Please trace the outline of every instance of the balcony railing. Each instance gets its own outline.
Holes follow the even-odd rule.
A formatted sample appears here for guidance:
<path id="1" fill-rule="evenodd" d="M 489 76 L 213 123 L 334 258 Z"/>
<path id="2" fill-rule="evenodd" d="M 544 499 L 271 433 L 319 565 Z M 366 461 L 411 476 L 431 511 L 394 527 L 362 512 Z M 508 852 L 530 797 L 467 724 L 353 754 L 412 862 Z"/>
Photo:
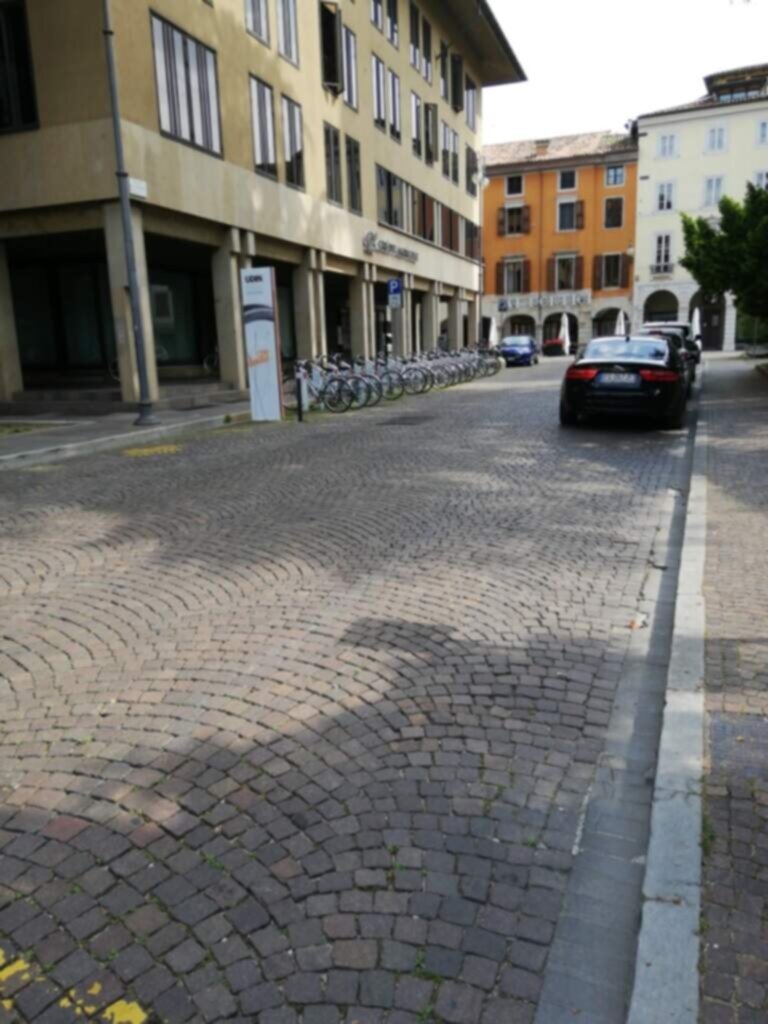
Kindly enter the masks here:
<path id="1" fill-rule="evenodd" d="M 665 263 L 658 263 L 651 265 L 651 275 L 668 275 L 673 272 L 674 264 L 670 262 Z"/>

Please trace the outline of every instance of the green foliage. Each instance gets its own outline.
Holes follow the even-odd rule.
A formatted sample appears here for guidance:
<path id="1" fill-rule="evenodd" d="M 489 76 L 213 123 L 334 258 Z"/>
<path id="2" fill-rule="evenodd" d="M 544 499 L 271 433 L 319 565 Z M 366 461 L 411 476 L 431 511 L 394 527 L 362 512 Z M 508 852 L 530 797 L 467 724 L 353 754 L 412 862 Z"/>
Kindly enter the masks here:
<path id="1" fill-rule="evenodd" d="M 704 218 L 694 218 L 684 214 L 683 221 L 686 254 L 681 263 L 697 281 L 706 297 L 715 297 L 732 291 L 738 311 L 756 317 L 768 317 L 768 189 L 760 189 L 749 183 L 743 203 L 725 196 L 719 204 L 720 222 L 717 227 Z"/>

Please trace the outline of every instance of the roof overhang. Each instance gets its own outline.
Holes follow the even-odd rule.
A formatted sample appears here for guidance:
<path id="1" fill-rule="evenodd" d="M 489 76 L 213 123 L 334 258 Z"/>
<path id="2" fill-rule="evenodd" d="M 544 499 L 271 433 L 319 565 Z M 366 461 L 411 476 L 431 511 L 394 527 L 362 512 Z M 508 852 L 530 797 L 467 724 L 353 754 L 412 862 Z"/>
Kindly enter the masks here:
<path id="1" fill-rule="evenodd" d="M 487 0 L 443 0 L 443 7 L 461 29 L 462 38 L 477 57 L 477 68 L 483 86 L 505 85 L 525 81 L 526 75 Z"/>

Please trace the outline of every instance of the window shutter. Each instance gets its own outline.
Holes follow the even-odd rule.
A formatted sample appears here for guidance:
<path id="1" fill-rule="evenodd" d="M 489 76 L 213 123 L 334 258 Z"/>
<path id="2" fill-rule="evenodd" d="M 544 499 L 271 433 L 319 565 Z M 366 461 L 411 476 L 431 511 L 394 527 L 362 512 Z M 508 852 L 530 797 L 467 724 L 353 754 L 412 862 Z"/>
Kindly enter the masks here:
<path id="1" fill-rule="evenodd" d="M 523 234 L 531 234 L 531 207 L 527 205 L 522 207 L 521 222 L 521 230 Z"/>
<path id="2" fill-rule="evenodd" d="M 431 165 L 436 162 L 438 154 L 438 109 L 437 104 L 430 103 L 425 105 L 425 158 L 427 163 Z"/>
<path id="3" fill-rule="evenodd" d="M 556 289 L 556 261 L 554 257 L 547 260 L 547 290 L 553 293 Z"/>
<path id="4" fill-rule="evenodd" d="M 342 27 L 342 19 L 339 3 L 328 0 L 320 0 L 323 85 L 330 90 L 338 94 L 343 93 Z"/>
<path id="5" fill-rule="evenodd" d="M 584 201 L 577 201 L 576 206 L 576 213 L 575 217 L 576 221 L 576 230 L 583 230 L 585 226 L 585 206 Z"/>
<path id="6" fill-rule="evenodd" d="M 621 260 L 621 286 L 624 290 L 630 287 L 633 267 L 633 259 L 626 255 L 622 255 Z"/>
<path id="7" fill-rule="evenodd" d="M 602 289 L 603 285 L 603 259 L 601 255 L 596 255 L 593 260 L 593 276 L 592 287 L 594 291 L 598 291 Z"/>
<path id="8" fill-rule="evenodd" d="M 584 258 L 581 256 L 577 256 L 575 263 L 575 290 L 581 290 L 584 286 Z"/>
<path id="9" fill-rule="evenodd" d="M 504 278 L 505 264 L 499 261 L 496 265 L 496 294 L 502 296 L 505 294 L 505 282 Z"/>
<path id="10" fill-rule="evenodd" d="M 498 212 L 498 233 L 499 237 L 506 237 L 507 233 L 507 211 L 505 207 L 501 207 Z"/>
<path id="11" fill-rule="evenodd" d="M 464 65 L 462 57 L 455 54 L 451 56 L 451 104 L 454 111 L 459 112 L 464 111 Z"/>
<path id="12" fill-rule="evenodd" d="M 526 294 L 531 292 L 531 260 L 526 259 L 523 264 L 522 292 Z"/>

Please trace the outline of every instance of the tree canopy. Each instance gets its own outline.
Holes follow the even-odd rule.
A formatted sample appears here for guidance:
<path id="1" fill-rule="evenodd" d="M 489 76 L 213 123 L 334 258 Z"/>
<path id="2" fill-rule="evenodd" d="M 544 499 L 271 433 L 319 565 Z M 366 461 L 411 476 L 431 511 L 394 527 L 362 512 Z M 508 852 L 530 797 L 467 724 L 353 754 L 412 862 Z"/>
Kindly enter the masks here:
<path id="1" fill-rule="evenodd" d="M 716 296 L 731 292 L 740 312 L 757 317 L 768 317 L 768 189 L 748 184 L 743 203 L 726 196 L 719 203 L 720 220 L 718 225 L 702 217 L 695 218 L 683 213 L 683 225 L 686 253 L 681 263 L 692 275 L 706 296 Z"/>

